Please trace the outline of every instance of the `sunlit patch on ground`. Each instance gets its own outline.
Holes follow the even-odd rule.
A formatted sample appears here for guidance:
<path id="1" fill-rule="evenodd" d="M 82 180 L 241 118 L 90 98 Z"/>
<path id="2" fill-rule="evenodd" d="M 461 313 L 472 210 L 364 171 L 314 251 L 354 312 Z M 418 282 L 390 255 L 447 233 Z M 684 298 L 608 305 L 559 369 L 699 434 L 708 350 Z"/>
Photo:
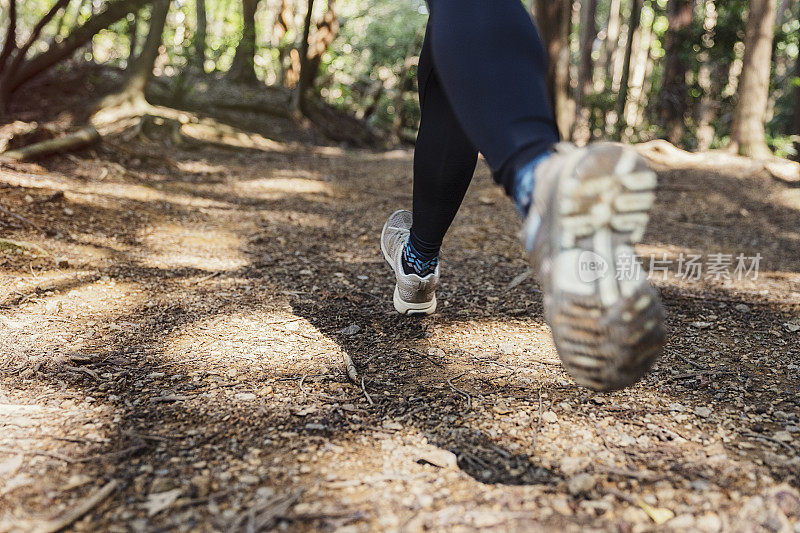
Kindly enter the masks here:
<path id="1" fill-rule="evenodd" d="M 274 372 L 297 373 L 316 373 L 328 368 L 331 362 L 338 364 L 338 360 L 330 360 L 338 355 L 338 346 L 304 319 L 296 316 L 254 311 L 245 314 L 225 315 L 187 325 L 174 333 L 165 344 L 162 354 L 165 361 L 188 366 L 204 366 L 221 368 L 234 367 L 247 367 Z"/>
<path id="2" fill-rule="evenodd" d="M 161 268 L 190 267 L 209 271 L 234 270 L 245 265 L 247 260 L 241 255 L 242 237 L 224 228 L 210 226 L 196 227 L 192 225 L 188 227 L 173 223 L 160 225 L 148 228 L 140 238 L 147 251 L 141 258 L 142 264 L 151 267 Z"/>
<path id="3" fill-rule="evenodd" d="M 331 195 L 331 189 L 330 184 L 314 179 L 291 177 L 275 177 L 269 178 L 255 179 L 237 183 L 236 188 L 237 192 L 249 198 L 256 198 L 264 200 L 272 200 L 285 197 L 288 194 L 312 194 Z"/>
<path id="4" fill-rule="evenodd" d="M 782 191 L 774 197 L 774 201 L 784 206 L 795 210 L 800 211 L 800 189 L 795 188 L 793 189 L 787 189 Z M 800 235 L 794 232 L 795 238 L 800 238 Z"/>

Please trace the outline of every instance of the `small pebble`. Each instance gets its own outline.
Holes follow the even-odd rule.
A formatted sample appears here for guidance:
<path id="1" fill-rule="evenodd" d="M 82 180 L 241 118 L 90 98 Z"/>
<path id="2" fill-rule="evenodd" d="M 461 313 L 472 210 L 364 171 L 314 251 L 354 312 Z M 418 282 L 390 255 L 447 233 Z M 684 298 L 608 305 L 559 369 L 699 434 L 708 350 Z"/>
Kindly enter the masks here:
<path id="1" fill-rule="evenodd" d="M 596 486 L 596 478 L 590 474 L 582 473 L 571 478 L 568 482 L 567 487 L 569 492 L 574 496 L 588 493 Z"/>
<path id="2" fill-rule="evenodd" d="M 694 413 L 698 416 L 703 418 L 707 418 L 711 415 L 713 411 L 708 407 L 704 406 L 701 406 L 694 409 Z"/>
<path id="3" fill-rule="evenodd" d="M 546 411 L 546 412 L 542 414 L 542 420 L 546 423 L 551 424 L 555 424 L 558 420 L 558 418 L 556 414 L 552 411 Z"/>

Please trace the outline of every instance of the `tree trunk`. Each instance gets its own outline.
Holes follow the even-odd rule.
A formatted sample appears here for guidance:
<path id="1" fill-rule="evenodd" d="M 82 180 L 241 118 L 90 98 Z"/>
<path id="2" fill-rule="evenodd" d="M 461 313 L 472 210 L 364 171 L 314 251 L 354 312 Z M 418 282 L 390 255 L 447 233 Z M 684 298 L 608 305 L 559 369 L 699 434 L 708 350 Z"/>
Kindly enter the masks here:
<path id="1" fill-rule="evenodd" d="M 278 49 L 278 78 L 275 85 L 285 85 L 287 78 L 287 68 L 285 65 L 285 60 L 287 56 L 287 52 L 290 47 L 283 41 L 289 29 L 293 16 L 292 8 L 290 4 L 287 0 L 281 0 L 280 9 L 273 28 L 272 42 L 274 47 Z"/>
<path id="2" fill-rule="evenodd" d="M 652 69 L 652 54 L 654 45 L 657 40 L 654 27 L 656 16 L 655 1 L 650 4 L 653 9 L 653 15 L 646 26 L 641 26 L 638 37 L 634 43 L 633 66 L 631 72 L 631 85 L 632 89 L 626 115 L 627 124 L 633 127 L 634 131 L 644 122 L 644 109 L 647 105 L 648 95 L 647 87 Z"/>
<path id="3" fill-rule="evenodd" d="M 194 48 L 194 61 L 195 65 L 200 71 L 204 71 L 206 58 L 207 38 L 207 25 L 206 0 L 196 0 L 196 17 L 197 21 L 196 32 L 193 40 Z"/>
<path id="4" fill-rule="evenodd" d="M 232 81 L 239 83 L 250 84 L 255 84 L 259 82 L 255 72 L 256 33 L 255 18 L 259 0 L 243 0 L 243 32 L 240 40 L 230 69 L 227 76 Z"/>
<path id="5" fill-rule="evenodd" d="M 307 7 L 302 38 L 299 55 L 299 60 L 300 64 L 299 71 L 299 80 L 292 99 L 292 108 L 295 112 L 300 111 L 305 104 L 305 100 L 304 87 L 302 82 L 303 74 L 308 68 L 308 60 L 309 40 L 310 30 L 312 19 L 314 0 L 307 0 Z"/>
<path id="6" fill-rule="evenodd" d="M 316 31 L 308 38 L 308 49 L 305 55 L 301 56 L 304 60 L 301 66 L 299 84 L 300 109 L 302 110 L 309 93 L 314 89 L 322 57 L 325 52 L 337 36 L 339 29 L 339 25 L 335 10 L 335 0 L 328 0 L 327 9 L 321 20 L 317 23 Z"/>
<path id="7" fill-rule="evenodd" d="M 70 0 L 58 0 L 55 4 L 38 22 L 33 28 L 29 37 L 23 46 L 17 49 L 3 77 L 2 85 L 5 86 L 6 79 L 19 69 L 24 61 L 28 51 L 36 42 L 45 26 L 54 18 L 56 14 L 68 4 Z"/>
<path id="8" fill-rule="evenodd" d="M 693 18 L 694 0 L 672 0 L 667 3 L 667 17 L 669 26 L 665 38 L 665 53 L 666 59 L 663 85 L 659 104 L 661 120 L 667 132 L 667 138 L 673 145 L 680 145 L 684 134 L 684 125 L 688 94 L 686 76 L 688 68 L 687 62 L 683 55 L 684 45 L 687 40 Z"/>
<path id="9" fill-rule="evenodd" d="M 557 123 L 562 136 L 568 137 L 571 128 L 572 118 L 569 107 L 569 62 L 570 58 L 569 35 L 569 28 L 571 17 L 572 0 L 537 0 L 535 17 L 547 51 L 549 60 L 548 65 L 547 85 Z"/>
<path id="10" fill-rule="evenodd" d="M 720 105 L 720 93 L 730 65 L 720 64 L 712 64 L 710 53 L 710 47 L 714 44 L 709 44 L 699 55 L 700 66 L 698 72 L 698 83 L 703 92 L 697 112 L 697 126 L 696 130 L 697 144 L 697 150 L 701 152 L 709 150 L 712 145 L 716 133 L 712 124 L 718 113 Z M 704 43 L 713 43 L 718 17 L 715 4 L 716 0 L 704 0 L 705 13 L 703 26 L 705 30 L 705 34 L 702 40 Z"/>
<path id="11" fill-rule="evenodd" d="M 614 80 L 614 67 L 616 54 L 619 47 L 619 43 L 621 20 L 621 0 L 611 0 L 609 8 L 609 14 L 608 23 L 606 26 L 606 31 L 605 48 L 603 58 L 603 65 L 605 69 L 605 75 L 607 80 Z"/>
<path id="12" fill-rule="evenodd" d="M 572 138 L 580 144 L 588 142 L 591 138 L 591 132 L 589 126 L 590 109 L 584 109 L 585 99 L 593 90 L 593 70 L 594 66 L 592 56 L 593 48 L 597 35 L 596 19 L 598 0 L 586 0 L 582 3 L 581 12 L 580 43 L 580 60 L 578 74 L 578 82 L 575 99 L 576 103 L 576 114 L 577 118 L 572 133 Z"/>
<path id="13" fill-rule="evenodd" d="M 104 9 L 92 17 L 83 24 L 72 31 L 68 37 L 60 43 L 56 43 L 46 51 L 41 53 L 26 61 L 20 63 L 16 69 L 5 68 L 3 77 L 0 81 L 0 105 L 7 105 L 10 96 L 23 84 L 68 57 L 79 48 L 89 42 L 98 32 L 148 3 L 148 0 L 112 0 L 106 4 Z"/>
<path id="14" fill-rule="evenodd" d="M 634 39 L 641 22 L 641 13 L 643 5 L 643 0 L 633 0 L 631 10 L 628 27 L 628 32 L 624 59 L 616 110 L 617 114 L 616 133 L 615 137 L 620 140 L 627 126 L 625 115 L 625 109 L 627 104 Z"/>
<path id="15" fill-rule="evenodd" d="M 127 77 L 121 90 L 117 93 L 104 98 L 100 103 L 100 107 L 107 107 L 129 105 L 134 107 L 141 106 L 146 106 L 145 91 L 147 85 L 152 76 L 155 62 L 157 58 L 162 41 L 166 20 L 172 0 L 154 0 L 150 17 L 148 34 L 140 54 L 129 67 Z"/>
<path id="16" fill-rule="evenodd" d="M 11 55 L 17 48 L 17 44 L 16 40 L 17 34 L 17 5 L 16 0 L 9 0 L 9 12 L 8 10 L 9 22 L 5 42 L 2 50 L 0 53 L 0 72 L 4 71 L 5 64 Z"/>
<path id="17" fill-rule="evenodd" d="M 769 92 L 772 50 L 776 15 L 776 0 L 751 0 L 749 13 L 746 26 L 745 45 L 741 78 L 738 93 L 739 98 L 734 111 L 734 118 L 731 139 L 731 150 L 743 156 L 763 158 L 770 157 L 771 153 L 766 142 L 765 123 Z"/>
<path id="18" fill-rule="evenodd" d="M 800 161 L 800 82 L 795 86 L 794 95 L 794 121 L 792 134 L 796 136 L 796 140 L 794 144 L 796 153 L 795 156 L 795 160 Z M 800 56 L 799 54 L 795 61 L 795 69 L 794 74 L 796 81 L 800 80 Z"/>

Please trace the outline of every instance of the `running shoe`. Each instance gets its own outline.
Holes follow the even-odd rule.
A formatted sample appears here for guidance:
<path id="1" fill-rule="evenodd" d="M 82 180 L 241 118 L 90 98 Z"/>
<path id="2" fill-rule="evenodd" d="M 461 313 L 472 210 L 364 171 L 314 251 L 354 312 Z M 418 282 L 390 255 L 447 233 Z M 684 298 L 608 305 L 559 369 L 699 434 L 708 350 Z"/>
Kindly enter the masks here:
<path id="1" fill-rule="evenodd" d="M 402 256 L 403 250 L 409 238 L 412 221 L 412 213 L 406 210 L 398 210 L 389 217 L 382 230 L 380 245 L 384 258 L 395 273 L 396 283 L 393 299 L 395 309 L 403 315 L 422 314 L 429 315 L 435 312 L 437 305 L 435 291 L 439 281 L 439 269 L 438 265 L 433 273 L 421 277 L 414 273 L 405 274 L 402 264 Z"/>
<path id="2" fill-rule="evenodd" d="M 530 253 L 534 271 L 542 287 L 546 320 L 551 328 L 557 350 L 564 366 L 578 384 L 595 390 L 606 391 L 620 389 L 638 382 L 661 354 L 666 339 L 663 308 L 656 290 L 650 283 L 632 247 L 643 237 L 655 196 L 657 176 L 632 148 L 613 143 L 597 143 L 584 148 L 562 143 L 536 169 L 536 182 L 531 209 L 521 232 L 523 244 Z"/>

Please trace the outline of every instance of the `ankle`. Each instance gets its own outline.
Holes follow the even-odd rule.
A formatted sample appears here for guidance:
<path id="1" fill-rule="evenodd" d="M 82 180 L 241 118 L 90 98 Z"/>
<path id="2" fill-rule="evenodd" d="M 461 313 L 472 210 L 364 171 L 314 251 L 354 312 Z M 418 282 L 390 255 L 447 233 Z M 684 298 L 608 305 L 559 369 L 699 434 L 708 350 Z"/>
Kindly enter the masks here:
<path id="1" fill-rule="evenodd" d="M 418 251 L 409 239 L 403 249 L 401 261 L 404 273 L 407 275 L 414 274 L 423 277 L 434 273 L 438 265 L 439 259 L 438 251 L 425 253 Z"/>
<path id="2" fill-rule="evenodd" d="M 536 171 L 540 164 L 544 162 L 553 152 L 547 151 L 537 156 L 519 169 L 514 177 L 511 194 L 512 199 L 519 213 L 523 218 L 526 217 L 532 204 L 536 177 Z"/>

